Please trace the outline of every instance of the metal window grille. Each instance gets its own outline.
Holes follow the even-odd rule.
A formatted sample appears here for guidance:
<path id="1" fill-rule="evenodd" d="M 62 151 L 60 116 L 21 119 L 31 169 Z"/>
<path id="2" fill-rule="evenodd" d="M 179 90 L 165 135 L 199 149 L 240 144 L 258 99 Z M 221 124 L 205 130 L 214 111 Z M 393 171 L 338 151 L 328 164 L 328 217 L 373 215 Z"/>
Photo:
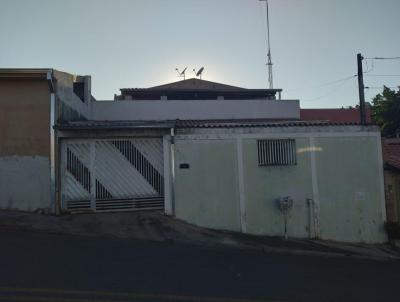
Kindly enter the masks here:
<path id="1" fill-rule="evenodd" d="M 294 139 L 270 139 L 266 140 L 257 140 L 258 150 L 258 162 L 259 166 L 268 166 L 291 165 L 296 165 L 296 145 Z"/>

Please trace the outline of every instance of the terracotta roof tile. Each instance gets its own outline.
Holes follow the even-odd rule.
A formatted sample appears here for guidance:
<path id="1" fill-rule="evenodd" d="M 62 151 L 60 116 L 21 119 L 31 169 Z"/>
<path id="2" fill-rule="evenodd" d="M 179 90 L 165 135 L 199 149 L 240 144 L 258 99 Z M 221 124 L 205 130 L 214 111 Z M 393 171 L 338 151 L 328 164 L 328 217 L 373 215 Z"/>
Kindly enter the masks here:
<path id="1" fill-rule="evenodd" d="M 396 138 L 398 139 L 383 139 L 382 143 L 383 159 L 385 164 L 397 169 L 400 169 L 400 138 Z"/>
<path id="2" fill-rule="evenodd" d="M 358 108 L 336 108 L 326 109 L 322 108 L 320 109 L 300 109 L 300 116 L 301 120 L 324 120 L 332 122 L 345 123 L 360 123 L 360 114 Z M 371 110 L 367 105 L 366 110 L 366 119 L 367 123 L 371 123 Z"/>

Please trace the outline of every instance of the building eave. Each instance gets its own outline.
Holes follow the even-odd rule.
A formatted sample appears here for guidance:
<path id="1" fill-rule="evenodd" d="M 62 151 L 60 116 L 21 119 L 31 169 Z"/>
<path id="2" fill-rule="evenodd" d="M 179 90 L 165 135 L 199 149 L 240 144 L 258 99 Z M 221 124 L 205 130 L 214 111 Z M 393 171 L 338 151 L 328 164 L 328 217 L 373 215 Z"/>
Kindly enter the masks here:
<path id="1" fill-rule="evenodd" d="M 14 68 L 3 68 L 1 69 L 0 70 L 0 79 L 44 79 L 48 80 L 50 74 L 52 73 L 53 69 L 49 68 L 34 69 L 34 68 L 30 69 Z"/>

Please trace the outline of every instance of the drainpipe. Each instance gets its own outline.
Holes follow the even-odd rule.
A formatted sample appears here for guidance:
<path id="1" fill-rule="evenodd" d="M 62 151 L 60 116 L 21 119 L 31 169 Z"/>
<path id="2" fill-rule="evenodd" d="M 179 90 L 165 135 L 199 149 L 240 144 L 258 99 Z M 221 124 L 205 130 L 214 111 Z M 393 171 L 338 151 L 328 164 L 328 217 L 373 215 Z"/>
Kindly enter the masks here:
<path id="1" fill-rule="evenodd" d="M 315 223 L 314 219 L 313 210 L 314 203 L 313 199 L 309 198 L 307 198 L 307 202 L 309 215 L 309 235 L 309 239 L 312 239 L 316 236 L 313 236 L 313 231 L 315 231 Z"/>
<path id="2" fill-rule="evenodd" d="M 174 155 L 175 147 L 175 124 L 174 127 L 170 129 L 171 142 L 170 146 L 171 160 L 171 167 L 172 183 L 171 194 L 172 212 L 172 216 L 175 216 L 175 153 Z"/>
<path id="3" fill-rule="evenodd" d="M 57 171 L 58 165 L 55 164 L 58 158 L 58 154 L 56 152 L 58 146 L 57 141 L 57 133 L 55 129 L 57 114 L 56 98 L 54 82 L 53 81 L 53 69 L 47 71 L 47 76 L 46 76 L 50 91 L 50 123 L 49 127 L 50 135 L 50 198 L 52 210 L 57 215 L 59 214 L 59 210 L 57 198 L 58 194 L 57 176 Z"/>

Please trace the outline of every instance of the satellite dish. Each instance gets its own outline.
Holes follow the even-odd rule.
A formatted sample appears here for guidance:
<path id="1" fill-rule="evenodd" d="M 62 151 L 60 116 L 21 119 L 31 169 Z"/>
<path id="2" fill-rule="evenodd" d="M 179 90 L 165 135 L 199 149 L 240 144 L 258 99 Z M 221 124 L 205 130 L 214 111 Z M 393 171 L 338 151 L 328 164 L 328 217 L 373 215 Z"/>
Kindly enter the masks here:
<path id="1" fill-rule="evenodd" d="M 199 78 L 201 79 L 202 72 L 204 71 L 204 67 L 201 67 L 196 74 L 197 77 L 201 77 Z"/>
<path id="2" fill-rule="evenodd" d="M 204 72 L 204 67 L 202 67 L 196 72 L 195 68 L 194 70 L 193 68 L 193 74 L 194 72 L 197 78 L 198 76 L 201 80 L 202 74 L 203 70 Z"/>
<path id="3" fill-rule="evenodd" d="M 175 68 L 175 69 L 178 73 L 179 78 L 180 77 L 183 77 L 185 81 L 185 74 L 187 67 L 185 67 L 182 72 L 181 71 L 180 73 L 178 68 Z"/>

